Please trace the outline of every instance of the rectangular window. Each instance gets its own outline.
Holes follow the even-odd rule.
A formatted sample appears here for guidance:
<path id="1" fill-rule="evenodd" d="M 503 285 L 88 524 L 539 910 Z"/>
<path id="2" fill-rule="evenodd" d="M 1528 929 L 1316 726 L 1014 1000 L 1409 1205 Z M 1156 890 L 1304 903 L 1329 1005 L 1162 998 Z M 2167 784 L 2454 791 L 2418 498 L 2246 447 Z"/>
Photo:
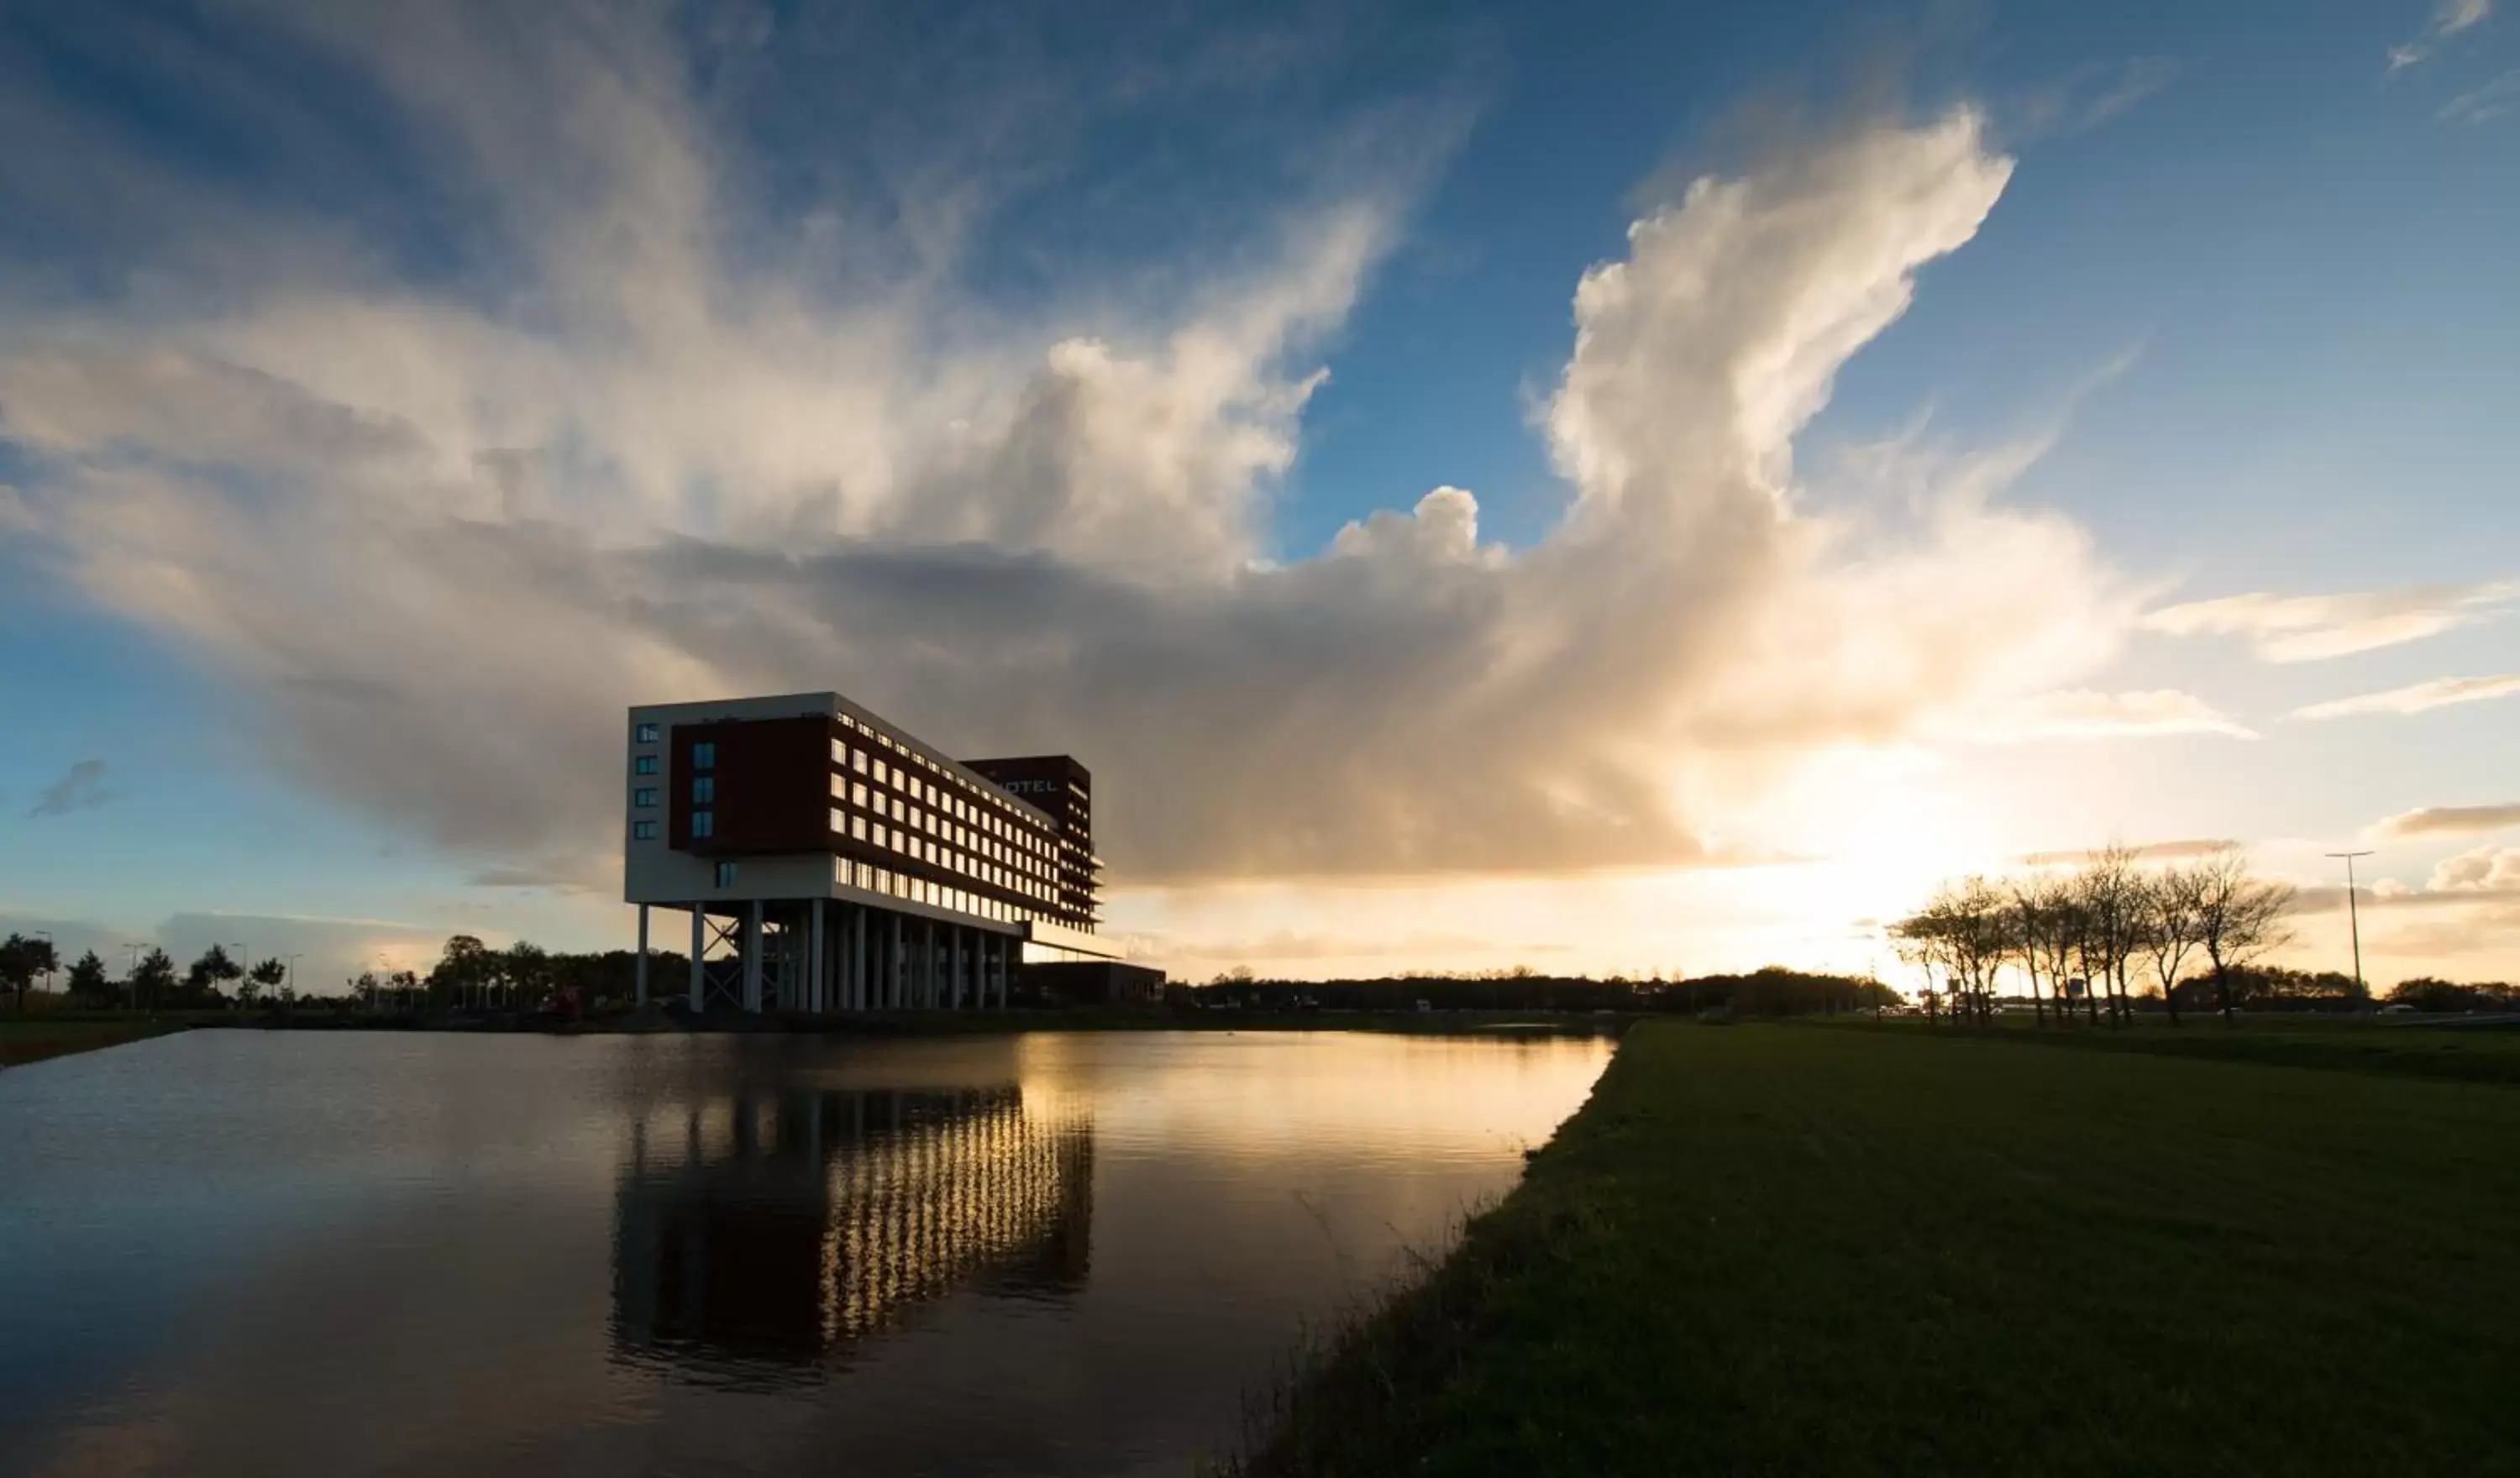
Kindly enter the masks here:
<path id="1" fill-rule="evenodd" d="M 692 749 L 692 767 L 696 770 L 709 770 L 714 768 L 715 747 L 713 742 L 696 742 Z"/>
<path id="2" fill-rule="evenodd" d="M 647 841 L 655 839 L 657 835 L 657 823 L 652 820 L 642 820 L 634 823 L 633 835 L 635 840 Z"/>
<path id="3" fill-rule="evenodd" d="M 697 804 L 712 804 L 714 799 L 714 776 L 700 776 L 694 779 L 693 784 L 692 800 Z"/>
<path id="4" fill-rule="evenodd" d="M 634 790 L 633 805 L 640 809 L 653 809 L 657 804 L 658 792 L 655 787 L 641 787 Z"/>
<path id="5" fill-rule="evenodd" d="M 852 767 L 858 774 L 866 774 L 869 769 L 869 756 L 866 750 L 860 749 L 853 752 L 852 759 Z"/>
<path id="6" fill-rule="evenodd" d="M 836 834 L 845 834 L 847 828 L 847 818 L 841 810 L 834 808 L 830 810 L 830 830 Z"/>
<path id="7" fill-rule="evenodd" d="M 634 757 L 633 773 L 640 776 L 654 776 L 658 769 L 658 757 L 652 754 L 645 754 Z"/>
<path id="8" fill-rule="evenodd" d="M 713 836 L 713 811 L 695 811 L 691 818 L 691 833 L 696 838 L 707 838 Z"/>
<path id="9" fill-rule="evenodd" d="M 874 774 L 876 781 L 879 784 L 889 784 L 888 767 L 883 759 L 879 758 L 874 761 Z"/>
<path id="10" fill-rule="evenodd" d="M 736 882 L 738 877 L 738 866 L 735 862 L 721 861 L 716 864 L 714 872 L 715 885 L 720 888 L 732 887 Z"/>
<path id="11" fill-rule="evenodd" d="M 851 833 L 854 839 L 862 841 L 867 838 L 867 825 L 864 817 L 852 817 L 851 822 Z"/>
<path id="12" fill-rule="evenodd" d="M 643 722 L 635 725 L 634 741 L 643 744 L 652 744 L 659 741 L 659 724 L 652 722 Z"/>
<path id="13" fill-rule="evenodd" d="M 862 783 L 851 783 L 849 786 L 849 796 L 853 804 L 860 807 L 866 807 L 868 794 L 866 785 Z"/>
<path id="14" fill-rule="evenodd" d="M 848 793 L 848 782 L 835 774 L 831 780 L 830 794 L 834 801 L 846 801 Z"/>

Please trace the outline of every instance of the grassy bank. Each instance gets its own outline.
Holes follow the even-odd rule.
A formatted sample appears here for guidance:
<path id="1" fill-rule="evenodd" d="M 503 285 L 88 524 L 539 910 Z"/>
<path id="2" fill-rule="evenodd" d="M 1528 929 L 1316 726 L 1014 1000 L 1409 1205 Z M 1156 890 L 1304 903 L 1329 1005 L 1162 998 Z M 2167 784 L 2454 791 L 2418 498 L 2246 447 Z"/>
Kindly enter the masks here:
<path id="1" fill-rule="evenodd" d="M 184 1029 L 183 1024 L 142 1019 L 58 1019 L 35 1017 L 23 1019 L 0 1019 L 0 1068 L 123 1044 Z"/>
<path id="2" fill-rule="evenodd" d="M 2358 1018 L 2261 1015 L 2245 1017 L 2229 1028 L 2210 1016 L 2174 1027 L 2154 1016 L 2123 1029 L 2106 1025 L 2042 1029 L 2018 1017 L 1973 1032 L 2009 1041 L 2092 1051 L 2227 1060 L 2520 1086 L 2520 1027 L 2501 1024 L 2399 1023 Z M 1908 1032 L 1949 1032 L 1955 1030 L 1910 1020 L 1884 1024 L 1887 1029 Z"/>
<path id="3" fill-rule="evenodd" d="M 1914 1031 L 1649 1023 L 1632 1032 L 1591 1100 L 1426 1283 L 1357 1326 L 1282 1397 L 1251 1472 L 1335 1474 L 2496 1472 L 2520 1471 L 2520 1289 L 2504 1275 L 2520 1233 L 2520 1091 L 2374 1072 L 2310 1071 L 2132 1052 L 2048 1052 Z"/>

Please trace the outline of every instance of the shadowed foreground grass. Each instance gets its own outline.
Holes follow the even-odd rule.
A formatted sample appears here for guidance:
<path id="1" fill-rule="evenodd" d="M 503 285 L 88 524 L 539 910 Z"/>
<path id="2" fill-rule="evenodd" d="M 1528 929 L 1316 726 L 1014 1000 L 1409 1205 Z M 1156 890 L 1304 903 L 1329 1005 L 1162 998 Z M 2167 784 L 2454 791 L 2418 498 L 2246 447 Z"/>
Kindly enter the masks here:
<path id="1" fill-rule="evenodd" d="M 183 1024 L 137 1019 L 82 1019 L 59 1020 L 36 1018 L 0 1020 L 0 1067 L 13 1066 L 149 1038 L 183 1029 Z"/>
<path id="2" fill-rule="evenodd" d="M 2520 1472 L 2520 1284 L 2507 1275 L 2520 1240 L 2520 1093 L 2506 1088 L 2112 1052 L 2043 1052 L 1916 1032 L 1647 1023 L 1631 1032 L 1591 1100 L 1427 1281 L 1352 1329 L 1281 1397 L 1247 1472 L 1343 1474 Z"/>
<path id="3" fill-rule="evenodd" d="M 2084 1050 L 2247 1061 L 2275 1065 L 2389 1073 L 2462 1081 L 2520 1085 L 2520 1026 L 2498 1024 L 2455 1025 L 2437 1022 L 2376 1022 L 2366 1018 L 2324 1019 L 2313 1016 L 2254 1015 L 2229 1028 L 2209 1015 L 2174 1028 L 2153 1015 L 2126 1029 L 2109 1025 L 2040 1028 L 2016 1015 L 1992 1028 L 1968 1028 L 1966 1034 Z M 1955 1029 L 1908 1020 L 1882 1023 L 1880 1029 L 1899 1032 L 1950 1033 Z M 1841 1029 L 1873 1030 L 1873 1024 L 1842 1021 Z"/>

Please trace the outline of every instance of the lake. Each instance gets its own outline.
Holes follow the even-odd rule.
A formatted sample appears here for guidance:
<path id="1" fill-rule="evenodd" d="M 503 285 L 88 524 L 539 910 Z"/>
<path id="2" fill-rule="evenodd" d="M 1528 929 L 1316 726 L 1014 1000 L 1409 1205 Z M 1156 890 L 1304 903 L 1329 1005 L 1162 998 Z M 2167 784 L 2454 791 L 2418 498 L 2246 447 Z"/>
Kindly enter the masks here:
<path id="1" fill-rule="evenodd" d="M 0 1473 L 334 1474 L 1172 1474 L 1232 1445 L 1246 1407 L 1304 1336 L 1449 1242 L 1462 1214 L 1511 1187 L 1522 1158 L 1581 1102 L 1612 1051 L 1600 1038 L 1510 1040 L 1348 1033 L 1077 1033 L 878 1042 L 773 1036 L 539 1036 L 201 1031 L 0 1073 Z"/>

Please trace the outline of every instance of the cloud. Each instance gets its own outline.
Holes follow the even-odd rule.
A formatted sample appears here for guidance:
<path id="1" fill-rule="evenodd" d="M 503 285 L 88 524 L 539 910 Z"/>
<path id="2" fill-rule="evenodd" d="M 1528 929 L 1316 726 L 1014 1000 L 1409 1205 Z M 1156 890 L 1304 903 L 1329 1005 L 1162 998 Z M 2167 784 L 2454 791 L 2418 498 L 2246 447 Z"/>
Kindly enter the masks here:
<path id="1" fill-rule="evenodd" d="M 1907 310 L 1920 269 L 1971 240 L 2011 178 L 1976 111 L 1847 127 L 1664 200 L 1575 288 L 1572 348 L 1540 421 L 1566 496 L 1557 523 L 1526 549 L 1482 540 L 1474 493 L 1445 485 L 1355 521 L 1317 554 L 1279 548 L 1269 517 L 1330 341 L 1367 287 L 1447 128 L 1375 117 L 1307 157 L 1300 184 L 1234 246 L 1102 278 L 1080 266 L 1041 300 L 1009 305 L 956 272 L 987 208 L 956 216 L 956 250 L 921 246 L 892 216 L 805 203 L 813 261 L 732 240 L 762 163 L 690 95 L 643 11 L 604 12 L 626 34 L 587 46 L 534 15 L 483 34 L 416 5 L 384 35 L 301 15 L 429 139 L 442 192 L 479 202 L 478 250 L 515 275 L 484 283 L 388 269 L 380 250 L 197 298 L 179 292 L 15 324 L 0 361 L 0 425 L 44 470 L 16 497 L 93 603 L 156 633 L 257 697 L 270 757 L 334 799 L 479 863 L 484 881 L 574 874 L 618 832 L 618 715 L 628 703 L 835 686 L 955 752 L 1067 748 L 1104 776 L 1098 840 L 1120 881 L 1616 868 L 1697 859 L 1709 800 L 1760 793 L 1818 754 L 1909 738 L 2095 669 L 2133 619 L 2132 598 L 2072 521 L 2001 503 L 2002 477 L 1966 477 L 1891 508 L 1822 515 L 1799 499 L 1792 446 L 1846 362 Z M 951 178 L 972 145 L 899 140 L 886 177 Z M 2237 726 L 2155 703 L 2137 732 Z M 994 153 L 984 178 L 1025 173 Z"/>
<path id="2" fill-rule="evenodd" d="M 2239 739 L 2258 739 L 2255 733 L 2195 695 L 2170 689 L 2114 693 L 2070 689 L 2043 694 L 2005 704 L 1983 715 L 1968 732 L 1970 737 L 1989 742 L 2020 742 L 2054 739 L 2089 739 L 2208 734 Z"/>
<path id="3" fill-rule="evenodd" d="M 2143 844 L 2128 849 L 2139 860 L 2171 861 L 2212 856 L 2240 848 L 2245 844 L 2235 838 L 2195 838 Z M 2098 849 L 2037 852 L 2023 855 L 2019 860 L 2024 866 L 2039 867 L 2080 864 L 2093 860 L 2098 854 Z"/>
<path id="4" fill-rule="evenodd" d="M 2312 704 L 2293 710 L 2288 718 L 2318 720 L 2375 714 L 2413 714 L 2451 705 L 2493 699 L 2520 693 L 2520 675 L 2434 679 L 2397 689 Z"/>
<path id="5" fill-rule="evenodd" d="M 2520 67 L 2504 72 L 2479 87 L 2453 97 L 2441 108 L 2438 114 L 2443 120 L 2472 124 L 2480 124 L 2509 112 L 2520 106 Z"/>
<path id="6" fill-rule="evenodd" d="M 2520 803 L 2495 805 L 2420 808 L 2390 817 L 2373 826 L 2370 834 L 2385 838 L 2408 838 L 2420 836 L 2465 834 L 2520 827 Z"/>
<path id="7" fill-rule="evenodd" d="M 2091 63 L 2076 68 L 2058 80 L 2028 92 L 2016 105 L 2018 135 L 2030 137 L 2070 136 L 2088 131 L 2128 111 L 2172 84 L 2184 67 L 2181 60 L 2167 55 L 2131 58 L 2120 64 Z"/>
<path id="8" fill-rule="evenodd" d="M 40 790 L 35 804 L 26 814 L 31 819 L 60 817 L 101 806 L 115 798 L 116 793 L 107 784 L 108 765 L 101 759 L 90 758 L 76 762 L 61 777 Z"/>
<path id="9" fill-rule="evenodd" d="M 2391 48 L 2388 54 L 2388 69 L 2392 72 L 2420 62 L 2432 54 L 2443 42 L 2483 22 L 2491 14 L 2494 0 L 2438 0 L 2434 11 L 2421 29 L 2406 42 Z"/>
<path id="10" fill-rule="evenodd" d="M 2475 849 L 2445 860 L 2436 866 L 2428 886 L 2435 892 L 2468 892 L 2520 893 L 2520 848 L 2489 848 Z"/>
<path id="11" fill-rule="evenodd" d="M 2293 662 L 2330 658 L 2433 636 L 2492 617 L 2499 606 L 2520 599 L 2520 581 L 2409 587 L 2386 591 L 2297 597 L 2253 593 L 2174 605 L 2150 611 L 2141 618 L 2144 629 L 2174 636 L 2235 635 L 2249 638 L 2258 656 L 2269 661 Z"/>

